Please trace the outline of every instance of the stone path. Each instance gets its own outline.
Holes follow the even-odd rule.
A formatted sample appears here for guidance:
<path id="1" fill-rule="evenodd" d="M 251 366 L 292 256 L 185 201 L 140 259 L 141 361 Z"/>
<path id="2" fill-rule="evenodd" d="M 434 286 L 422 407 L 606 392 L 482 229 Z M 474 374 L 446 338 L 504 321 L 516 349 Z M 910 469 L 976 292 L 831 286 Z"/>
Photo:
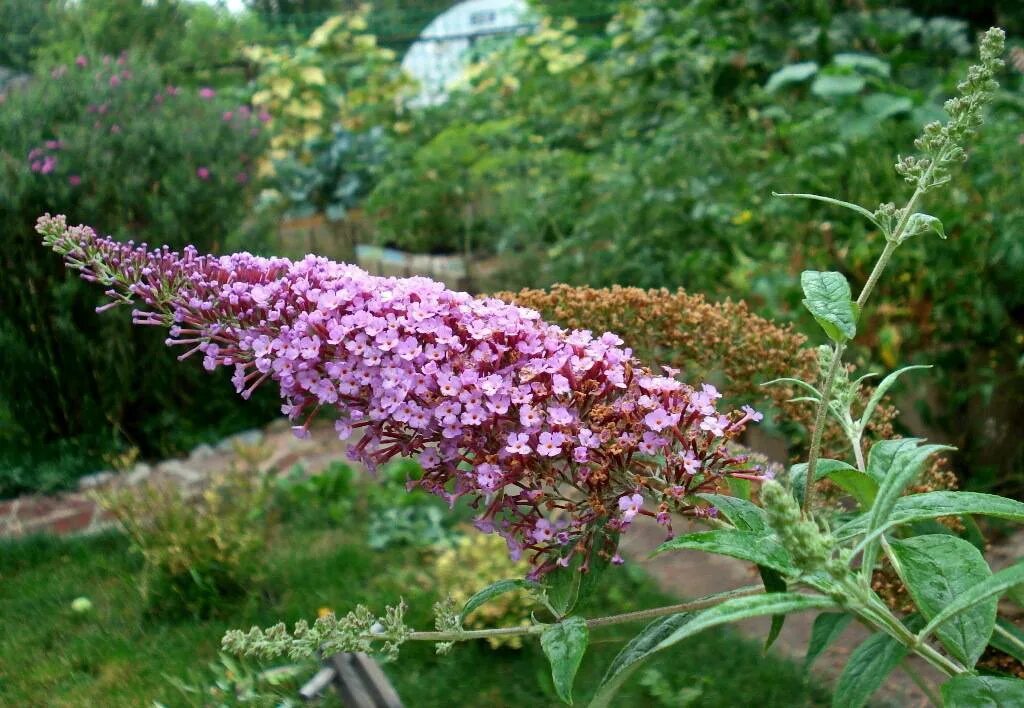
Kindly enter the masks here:
<path id="1" fill-rule="evenodd" d="M 244 432 L 227 438 L 215 446 L 201 445 L 185 458 L 170 460 L 154 465 L 140 463 L 126 473 L 101 472 L 82 479 L 76 491 L 53 497 L 28 496 L 0 503 L 0 540 L 39 532 L 59 534 L 90 533 L 113 525 L 110 517 L 89 497 L 92 491 L 169 479 L 187 490 L 198 490 L 213 472 L 225 470 L 249 448 L 262 447 L 262 471 L 283 473 L 299 463 L 310 473 L 320 472 L 333 460 L 344 459 L 345 443 L 337 440 L 331 427 L 315 427 L 307 440 L 296 439 L 285 421 L 277 421 L 264 429 Z M 624 538 L 622 550 L 626 558 L 649 571 L 662 589 L 680 597 L 696 597 L 760 581 L 751 565 L 725 557 L 685 550 L 648 559 L 649 552 L 665 539 L 663 530 L 644 516 L 639 523 Z M 789 616 L 779 638 L 770 651 L 802 662 L 814 617 L 813 612 Z M 868 635 L 864 628 L 852 624 L 837 643 L 818 659 L 815 675 L 836 678 L 852 650 Z M 925 696 L 903 672 L 895 672 L 874 702 L 910 708 L 929 705 Z M 1000 569 L 1024 556 L 1024 529 L 1004 540 L 988 554 L 993 566 Z M 757 639 L 766 637 L 769 619 L 749 620 L 740 624 L 741 631 Z M 928 666 L 918 665 L 919 670 L 934 686 L 938 677 Z"/>

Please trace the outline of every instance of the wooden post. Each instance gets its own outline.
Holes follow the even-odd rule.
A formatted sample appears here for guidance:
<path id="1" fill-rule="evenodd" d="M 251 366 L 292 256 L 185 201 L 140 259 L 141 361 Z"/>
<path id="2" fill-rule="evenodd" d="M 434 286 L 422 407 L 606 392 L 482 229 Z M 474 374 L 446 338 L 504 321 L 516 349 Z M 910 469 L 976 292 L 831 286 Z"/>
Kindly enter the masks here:
<path id="1" fill-rule="evenodd" d="M 300 696 L 307 701 L 313 700 L 323 692 L 329 685 L 333 685 L 346 708 L 402 708 L 401 700 L 384 673 L 373 659 L 365 653 L 338 653 L 324 659 L 324 667 L 300 689 Z"/>

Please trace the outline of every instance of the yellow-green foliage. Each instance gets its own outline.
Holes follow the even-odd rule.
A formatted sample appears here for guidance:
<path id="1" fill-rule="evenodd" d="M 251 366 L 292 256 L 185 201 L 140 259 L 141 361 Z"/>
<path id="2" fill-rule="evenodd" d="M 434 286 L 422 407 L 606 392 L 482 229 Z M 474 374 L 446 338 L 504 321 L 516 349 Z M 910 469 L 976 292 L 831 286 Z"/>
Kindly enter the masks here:
<path id="1" fill-rule="evenodd" d="M 163 614 L 188 613 L 199 617 L 214 614 L 225 604 L 250 592 L 259 574 L 259 558 L 266 546 L 268 526 L 264 513 L 267 490 L 264 480 L 254 470 L 235 469 L 215 476 L 199 495 L 187 495 L 175 484 L 164 481 L 97 495 L 98 502 L 114 515 L 144 561 L 143 576 L 140 589 L 151 610 Z"/>
<path id="2" fill-rule="evenodd" d="M 465 535 L 460 536 L 454 547 L 442 552 L 435 564 L 435 575 L 441 594 L 451 597 L 456 607 L 462 607 L 471 596 L 494 582 L 507 578 L 524 577 L 530 566 L 524 561 L 511 561 L 505 541 L 497 535 L 483 534 L 470 528 Z M 470 614 L 464 623 L 466 629 L 478 629 L 528 625 L 530 612 L 533 605 L 527 592 L 518 590 L 497 596 Z M 522 645 L 522 637 L 491 637 L 486 639 L 492 648 L 503 646 L 519 649 Z"/>
<path id="3" fill-rule="evenodd" d="M 273 134 L 270 157 L 275 161 L 291 156 L 304 163 L 310 159 L 305 147 L 308 142 L 329 133 L 332 126 L 340 124 L 344 129 L 355 132 L 394 121 L 398 98 L 402 91 L 411 87 L 411 81 L 403 73 L 393 51 L 377 45 L 376 36 L 367 33 L 369 5 L 362 5 L 354 11 L 333 16 L 316 29 L 306 42 L 293 49 L 283 50 L 260 46 L 249 47 L 244 54 L 259 66 L 253 104 L 270 115 Z M 263 167 L 264 173 L 273 173 L 271 162 Z"/>

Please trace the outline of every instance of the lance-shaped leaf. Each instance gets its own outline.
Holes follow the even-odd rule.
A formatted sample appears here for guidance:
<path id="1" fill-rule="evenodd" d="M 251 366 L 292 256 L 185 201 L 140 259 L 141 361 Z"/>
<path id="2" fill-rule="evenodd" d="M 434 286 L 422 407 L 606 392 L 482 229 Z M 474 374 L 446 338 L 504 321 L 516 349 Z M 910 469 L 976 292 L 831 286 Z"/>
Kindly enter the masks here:
<path id="1" fill-rule="evenodd" d="M 661 642 L 670 636 L 679 628 L 696 616 L 697 612 L 684 612 L 657 618 L 630 640 L 614 659 L 606 672 L 597 691 L 590 704 L 590 708 L 603 708 L 610 705 L 615 693 L 634 671 L 656 653 Z M 756 588 L 749 587 L 705 596 L 693 602 L 706 602 L 710 605 L 730 599 L 739 592 L 746 593 Z"/>
<path id="2" fill-rule="evenodd" d="M 873 223 L 880 226 L 874 214 L 869 210 L 857 204 L 820 195 L 808 193 L 782 193 L 772 192 L 773 197 L 805 199 L 822 202 L 852 210 L 868 219 Z"/>
<path id="3" fill-rule="evenodd" d="M 845 613 L 827 612 L 819 615 L 814 621 L 806 655 L 803 665 L 803 671 L 808 671 L 816 660 L 843 632 L 853 619 L 853 615 Z"/>
<path id="4" fill-rule="evenodd" d="M 563 617 L 570 613 L 577 603 L 580 597 L 580 589 L 583 575 L 578 571 L 578 567 L 557 567 L 544 577 L 542 584 L 550 607 L 557 613 L 558 617 Z"/>
<path id="5" fill-rule="evenodd" d="M 926 620 L 930 620 L 958 597 L 980 581 L 990 577 L 992 573 L 979 550 L 967 541 L 951 535 L 929 534 L 892 542 L 891 549 L 898 563 L 901 574 L 917 607 Z M 936 635 L 952 655 L 970 667 L 974 666 L 989 643 L 996 620 L 997 598 L 991 597 L 957 614 L 935 629 Z"/>
<path id="6" fill-rule="evenodd" d="M 869 453 L 868 474 L 875 478 L 879 484 L 877 496 L 869 514 L 869 533 L 883 527 L 887 522 L 891 513 L 904 489 L 917 478 L 924 463 L 935 452 L 952 448 L 940 445 L 919 445 L 920 439 L 909 438 L 898 440 L 884 440 L 875 444 Z M 878 543 L 873 539 L 864 543 L 862 565 L 869 573 L 874 567 L 878 552 Z"/>
<path id="7" fill-rule="evenodd" d="M 733 496 L 705 493 L 697 495 L 712 504 L 719 512 L 723 516 L 739 530 L 768 533 L 767 515 L 761 508 L 747 500 Z"/>
<path id="8" fill-rule="evenodd" d="M 1023 560 L 990 576 L 981 582 L 972 584 L 968 589 L 962 592 L 951 602 L 933 616 L 918 636 L 922 641 L 946 621 L 970 608 L 991 598 L 997 598 L 1009 589 L 1024 582 L 1024 560 Z"/>
<path id="9" fill-rule="evenodd" d="M 706 629 L 753 617 L 836 607 L 835 601 L 827 597 L 792 593 L 774 593 L 767 595 L 740 597 L 727 600 L 706 610 L 695 613 L 682 613 L 659 619 L 651 623 L 622 650 L 609 668 L 589 708 L 603 708 L 612 705 L 611 701 L 617 690 L 631 673 L 654 654 Z"/>
<path id="10" fill-rule="evenodd" d="M 805 297 L 803 303 L 832 340 L 838 343 L 844 342 L 855 337 L 857 316 L 855 304 L 852 299 L 851 290 L 845 276 L 838 272 L 828 271 L 808 271 L 801 273 L 801 284 Z"/>
<path id="11" fill-rule="evenodd" d="M 871 696 L 881 685 L 892 670 L 906 657 L 908 650 L 905 646 L 886 634 L 879 633 L 871 636 L 855 649 L 845 667 L 836 686 L 832 704 L 833 708 L 860 708 L 865 705 Z"/>
<path id="12" fill-rule="evenodd" d="M 891 373 L 882 380 L 876 388 L 864 409 L 859 424 L 861 432 L 866 428 L 875 410 L 887 392 L 897 381 L 902 374 L 915 369 L 927 369 L 932 368 L 931 365 L 914 365 L 901 368 Z"/>
<path id="13" fill-rule="evenodd" d="M 502 594 L 520 589 L 535 587 L 536 583 L 521 578 L 500 580 L 479 591 L 469 598 L 460 613 L 460 623 L 464 622 L 465 618 L 475 610 L 492 599 Z"/>
<path id="14" fill-rule="evenodd" d="M 1006 619 L 997 617 L 996 626 L 990 642 L 991 646 L 1013 657 L 1019 661 L 1024 662 L 1024 632 Z"/>
<path id="15" fill-rule="evenodd" d="M 884 523 L 867 535 L 862 543 L 870 541 L 893 527 L 922 520 L 951 516 L 974 514 L 989 516 L 1017 522 L 1024 522 L 1024 503 L 996 495 L 973 492 L 936 491 L 899 498 Z M 870 514 L 861 514 L 833 531 L 833 536 L 840 542 L 868 532 Z"/>
<path id="16" fill-rule="evenodd" d="M 788 588 L 785 579 L 776 571 L 765 566 L 758 566 L 759 572 L 766 591 L 775 593 L 786 592 Z M 765 641 L 764 650 L 767 651 L 777 639 L 780 634 L 785 621 L 786 614 L 774 614 L 771 619 L 771 623 L 768 634 Z"/>
<path id="17" fill-rule="evenodd" d="M 588 708 L 605 708 L 611 705 L 612 699 L 622 685 L 636 670 L 643 663 L 650 659 L 658 650 L 658 645 L 694 617 L 694 613 L 679 613 L 658 618 L 649 624 L 622 649 L 609 667 Z"/>
<path id="18" fill-rule="evenodd" d="M 565 703 L 572 704 L 572 687 L 588 643 L 588 630 L 585 619 L 575 615 L 546 628 L 540 638 L 542 648 L 551 665 L 553 684 L 558 695 Z"/>
<path id="19" fill-rule="evenodd" d="M 743 531 L 735 529 L 718 529 L 710 531 L 687 534 L 673 538 L 663 543 L 655 550 L 654 555 L 673 550 L 690 549 L 728 556 L 752 562 L 760 566 L 766 566 L 785 574 L 791 575 L 797 573 L 787 552 L 773 537 L 763 532 Z"/>
<path id="20" fill-rule="evenodd" d="M 838 606 L 834 600 L 825 596 L 786 592 L 744 597 L 732 599 L 698 613 L 688 622 L 679 627 L 656 645 L 655 649 L 659 650 L 667 648 L 686 638 L 712 627 L 758 616 L 781 614 L 818 609 L 834 608 Z"/>
<path id="21" fill-rule="evenodd" d="M 1024 681 L 1014 678 L 990 676 L 978 676 L 962 674 L 948 680 L 941 688 L 944 708 L 1013 708 L 1024 705 Z"/>
<path id="22" fill-rule="evenodd" d="M 866 509 L 870 507 L 877 492 L 878 485 L 872 479 L 849 464 L 843 461 L 824 458 L 818 460 L 815 471 L 815 482 L 827 477 L 849 493 Z M 790 480 L 797 500 L 802 504 L 808 463 L 796 463 L 790 469 Z"/>

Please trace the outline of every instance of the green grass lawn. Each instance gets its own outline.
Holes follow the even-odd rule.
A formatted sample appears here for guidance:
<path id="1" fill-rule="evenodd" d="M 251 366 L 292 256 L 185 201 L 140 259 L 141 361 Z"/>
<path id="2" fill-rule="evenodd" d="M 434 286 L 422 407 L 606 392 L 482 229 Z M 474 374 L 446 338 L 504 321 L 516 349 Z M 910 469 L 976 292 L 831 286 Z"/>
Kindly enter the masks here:
<path id="1" fill-rule="evenodd" d="M 409 623 L 419 629 L 432 629 L 430 609 L 434 600 L 422 551 L 403 549 L 374 552 L 365 546 L 361 527 L 329 530 L 285 526 L 266 556 L 267 583 L 220 621 L 160 620 L 146 614 L 136 588 L 140 563 L 119 535 L 112 533 L 85 539 L 36 538 L 0 545 L 0 705 L 141 706 L 157 701 L 172 706 L 190 704 L 186 696 L 171 684 L 168 675 L 195 681 L 217 657 L 220 638 L 226 629 L 315 617 L 319 607 L 343 611 L 360 602 L 376 610 L 403 597 L 410 605 Z M 828 704 L 828 693 L 807 683 L 794 664 L 763 655 L 758 644 L 717 629 L 676 648 L 633 677 L 620 696 L 620 704 L 726 706 L 796 706 Z M 448 657 L 435 657 L 432 645 L 409 643 L 397 662 L 384 666 L 407 706 L 556 706 L 545 660 L 538 647 L 492 650 L 483 643 L 458 645 Z M 592 601 L 588 616 L 628 611 L 669 601 L 640 570 L 627 566 L 606 574 L 606 589 Z M 595 632 L 576 683 L 577 704 L 584 704 L 615 653 L 638 627 L 622 625 Z M 69 605 L 77 596 L 89 596 L 95 607 L 89 614 L 74 614 Z"/>

